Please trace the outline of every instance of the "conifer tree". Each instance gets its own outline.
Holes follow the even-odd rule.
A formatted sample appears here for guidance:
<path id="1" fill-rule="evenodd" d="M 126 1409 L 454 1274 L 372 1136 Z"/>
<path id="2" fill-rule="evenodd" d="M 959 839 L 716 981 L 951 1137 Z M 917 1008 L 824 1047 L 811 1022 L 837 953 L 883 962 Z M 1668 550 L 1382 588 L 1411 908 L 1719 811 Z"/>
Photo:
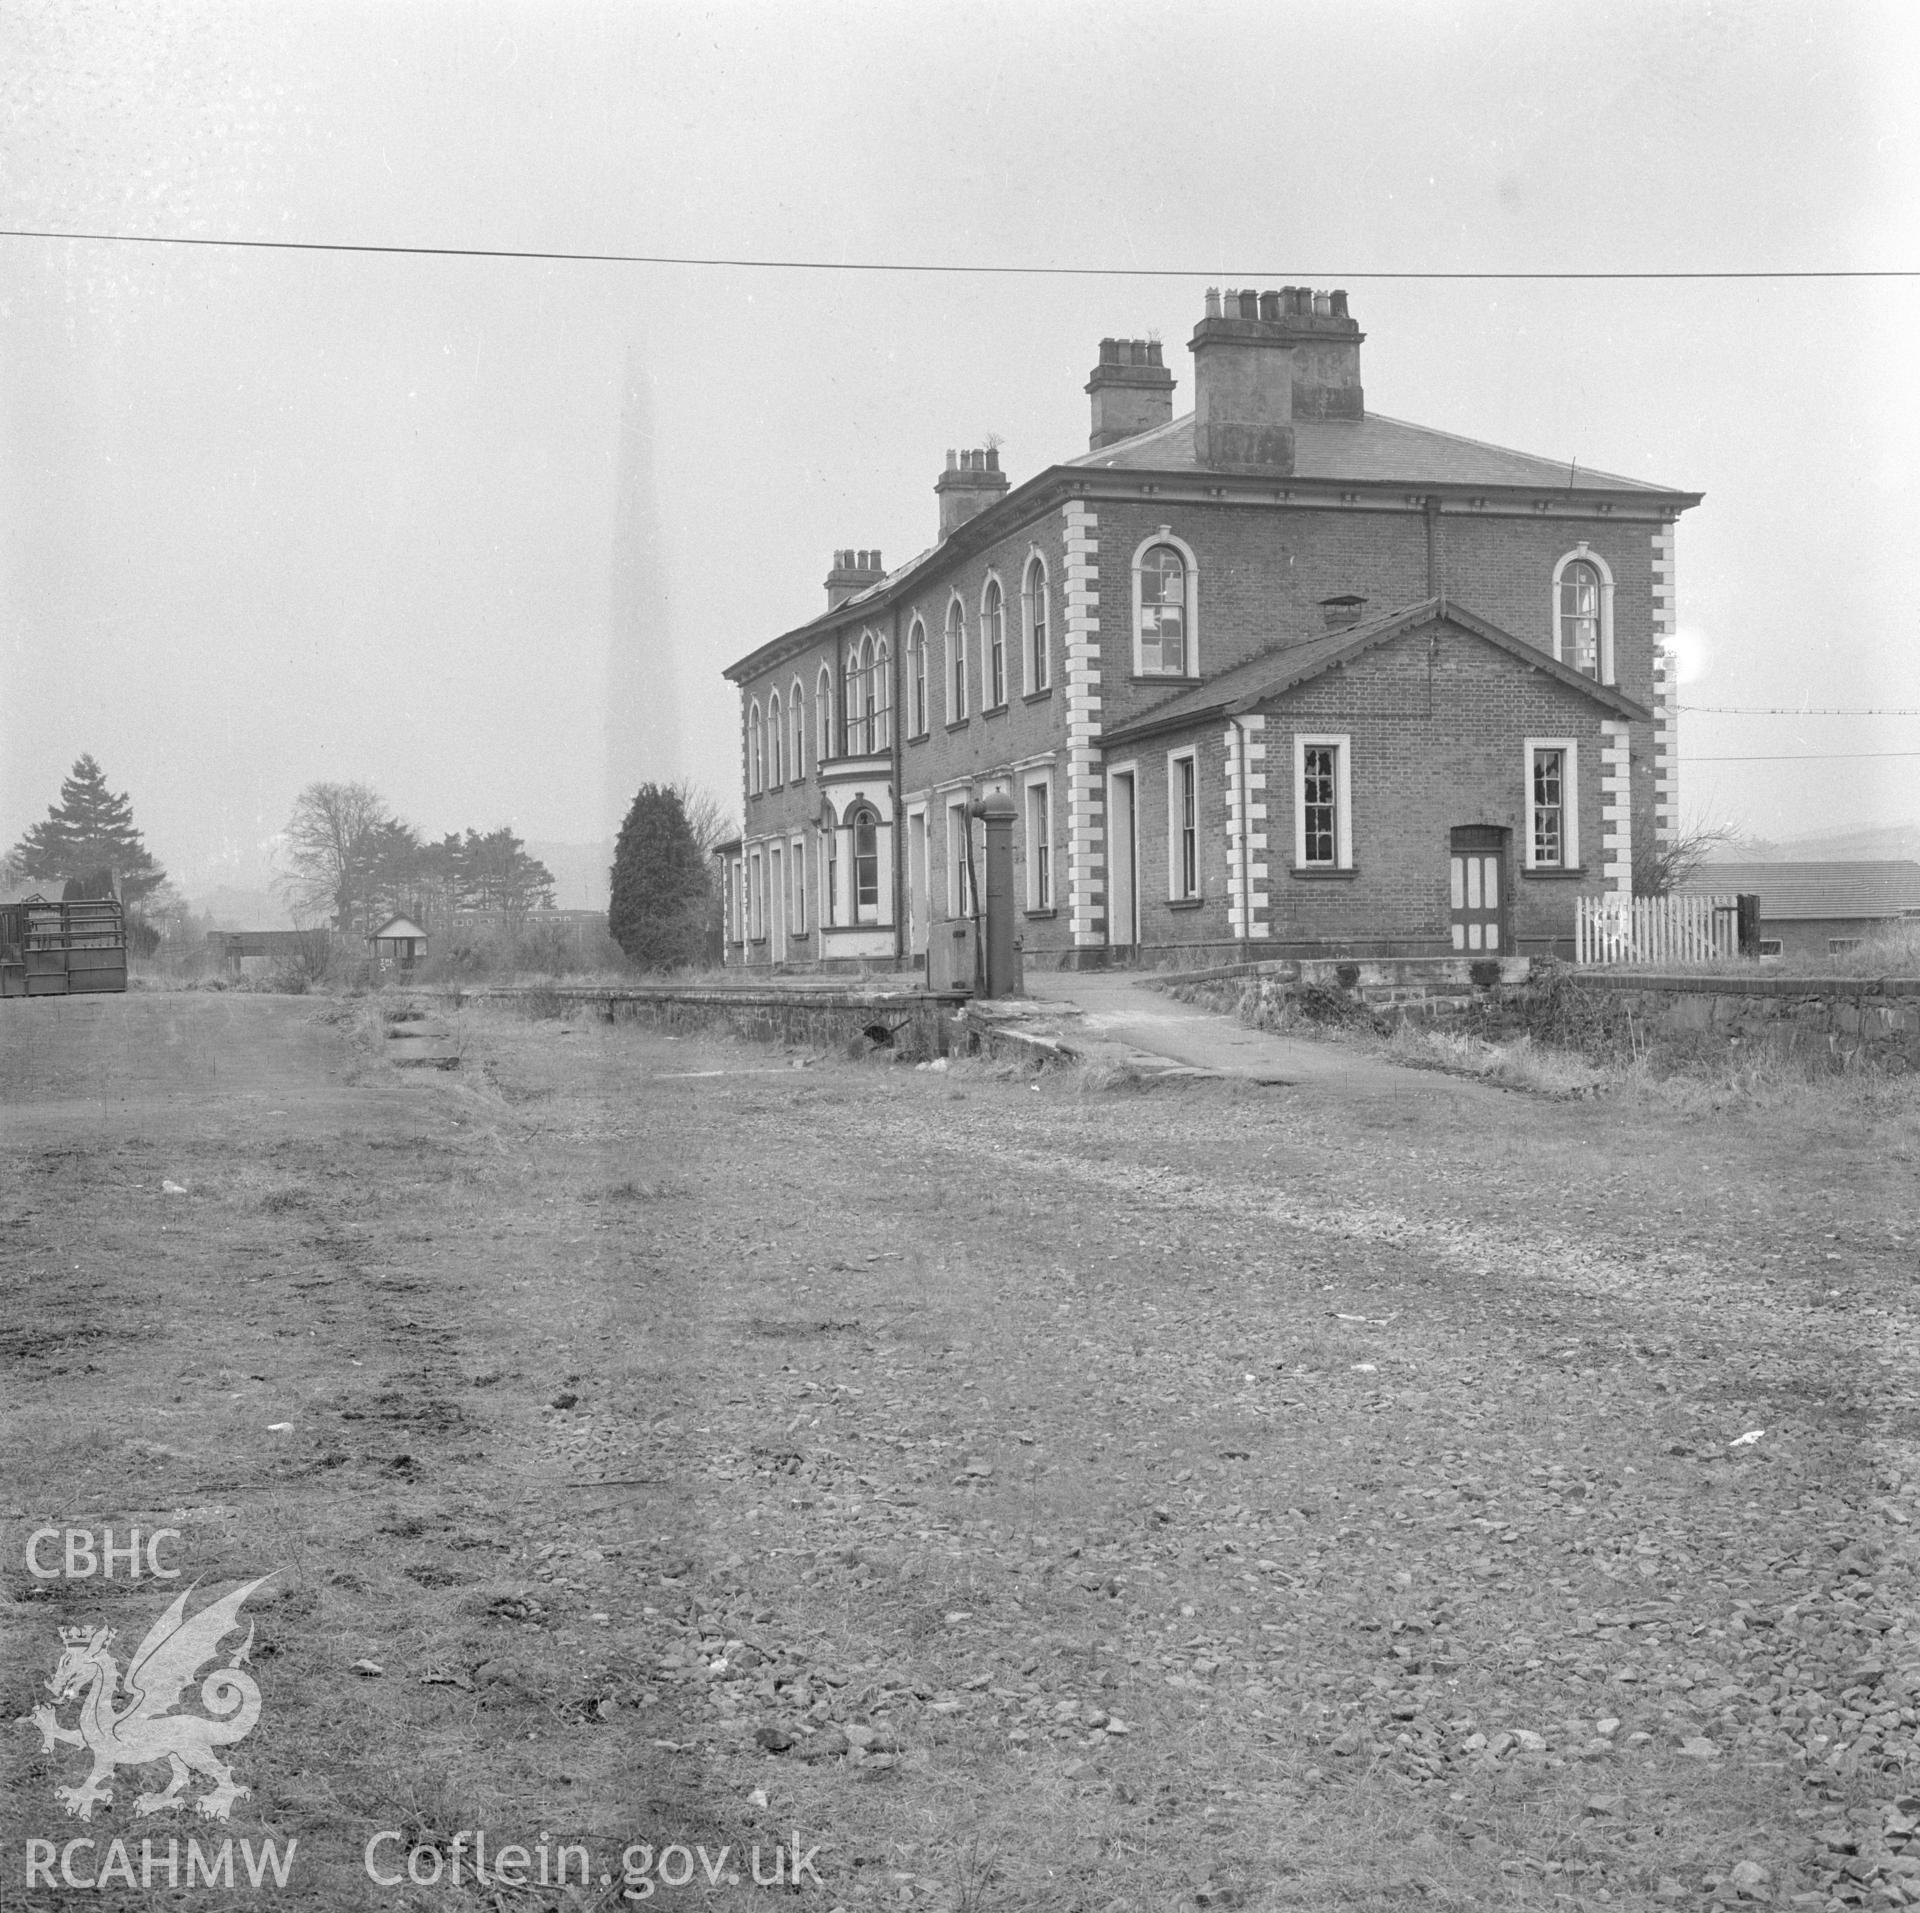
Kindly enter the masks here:
<path id="1" fill-rule="evenodd" d="M 650 783 L 638 790 L 619 834 L 611 878 L 609 933 L 631 960 L 645 968 L 675 968 L 697 963 L 704 953 L 710 882 L 706 861 L 687 818 L 679 793 L 673 787 Z"/>
<path id="2" fill-rule="evenodd" d="M 90 754 L 83 754 L 63 781 L 58 805 L 50 807 L 46 819 L 27 830 L 8 858 L 11 867 L 30 882 L 63 884 L 110 869 L 118 881 L 121 898 L 131 904 L 150 894 L 165 881 L 165 873 L 144 845 L 142 833 L 135 827 L 129 798 L 109 790 L 104 772 Z"/>

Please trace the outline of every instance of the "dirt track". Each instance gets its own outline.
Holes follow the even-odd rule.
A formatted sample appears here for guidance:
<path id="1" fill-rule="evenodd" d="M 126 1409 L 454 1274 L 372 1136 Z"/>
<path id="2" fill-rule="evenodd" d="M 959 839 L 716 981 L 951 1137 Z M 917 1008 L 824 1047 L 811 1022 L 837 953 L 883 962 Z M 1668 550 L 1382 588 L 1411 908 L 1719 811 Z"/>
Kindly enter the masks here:
<path id="1" fill-rule="evenodd" d="M 835 1902 L 1084 1906 L 1644 1903 L 1759 1864 L 1781 1902 L 1833 1873 L 1818 1836 L 1900 1794 L 1913 1739 L 1911 1605 L 1913 1136 L 1775 1123 L 1544 1103 L 1422 1074 L 1358 1092 L 1218 1086 L 1089 1095 L 1070 1081 L 890 1070 L 588 1025 L 469 1023 L 458 1073 L 391 1071 L 377 1031 L 298 999 L 141 996 L 18 1006 L 0 1024 L 7 1261 L 9 1695 L 25 1714 L 69 1617 L 146 1624 L 152 1587 L 35 1581 L 22 1566 L 31 1527 L 171 1522 L 209 1585 L 280 1570 L 258 1618 L 263 1724 L 235 1758 L 255 1793 L 233 1822 L 299 1836 L 309 1905 L 482 1905 L 450 1889 L 375 1888 L 359 1859 L 370 1830 L 577 1838 L 598 1854 L 651 1838 L 744 1844 L 801 1828 Z M 74 1762 L 17 1727 L 8 1742 L 8 1877 L 27 1838 L 70 1834 L 49 1793 Z"/>

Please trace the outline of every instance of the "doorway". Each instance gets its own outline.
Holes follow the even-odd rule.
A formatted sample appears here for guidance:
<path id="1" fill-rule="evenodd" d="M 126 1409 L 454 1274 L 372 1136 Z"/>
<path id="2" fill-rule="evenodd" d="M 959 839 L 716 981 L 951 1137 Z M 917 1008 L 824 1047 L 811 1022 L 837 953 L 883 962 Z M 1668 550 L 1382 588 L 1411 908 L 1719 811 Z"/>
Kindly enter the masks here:
<path id="1" fill-rule="evenodd" d="M 908 900 L 908 954 L 923 964 L 927 953 L 930 924 L 930 892 L 928 858 L 928 826 L 926 809 L 922 807 L 909 813 L 907 886 Z"/>
<path id="2" fill-rule="evenodd" d="M 1139 944 L 1138 873 L 1135 791 L 1136 773 L 1130 768 L 1109 773 L 1107 784 L 1107 922 L 1109 947 L 1131 949 Z"/>
<path id="3" fill-rule="evenodd" d="M 1449 884 L 1451 946 L 1455 953 L 1497 955 L 1510 951 L 1505 873 L 1508 830 L 1491 826 L 1461 826 L 1451 830 Z"/>

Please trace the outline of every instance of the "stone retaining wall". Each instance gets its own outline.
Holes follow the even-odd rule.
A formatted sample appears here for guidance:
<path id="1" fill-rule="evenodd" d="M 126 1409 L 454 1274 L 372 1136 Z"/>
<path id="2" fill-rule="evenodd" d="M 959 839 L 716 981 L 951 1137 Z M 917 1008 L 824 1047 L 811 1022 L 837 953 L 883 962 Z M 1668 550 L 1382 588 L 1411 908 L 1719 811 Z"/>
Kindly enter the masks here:
<path id="1" fill-rule="evenodd" d="M 1651 1034 L 1687 1046 L 1705 1048 L 1763 1044 L 1785 1051 L 1821 1050 L 1840 1063 L 1858 1056 L 1893 1069 L 1920 1068 L 1920 978 L 1810 978 L 1710 975 L 1667 976 L 1579 972 L 1576 984 L 1633 1016 Z"/>
<path id="2" fill-rule="evenodd" d="M 534 1016 L 558 1016 L 589 1009 L 612 1021 L 635 1020 L 670 1030 L 720 1029 L 747 1038 L 822 1050 L 861 1046 L 888 1048 L 915 1059 L 978 1048 L 978 1033 L 959 1024 L 955 1016 L 967 999 L 954 995 L 825 988 L 813 983 L 782 987 L 567 986 L 564 982 L 549 986 L 438 992 L 454 1006 L 484 1003 Z"/>

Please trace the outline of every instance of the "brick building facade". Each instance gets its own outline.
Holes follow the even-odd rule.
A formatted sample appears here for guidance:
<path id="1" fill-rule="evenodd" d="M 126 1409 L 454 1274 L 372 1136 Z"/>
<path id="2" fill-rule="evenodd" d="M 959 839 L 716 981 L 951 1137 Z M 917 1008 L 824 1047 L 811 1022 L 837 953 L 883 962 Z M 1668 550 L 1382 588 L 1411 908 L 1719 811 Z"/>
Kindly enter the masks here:
<path id="1" fill-rule="evenodd" d="M 726 672 L 740 690 L 745 830 L 726 854 L 728 962 L 805 967 L 919 962 L 971 914 L 981 846 L 968 806 L 995 790 L 1012 797 L 1026 961 L 1067 965 L 1137 955 L 1521 953 L 1570 948 L 1576 894 L 1630 888 L 1633 854 L 1674 826 L 1669 642 L 1674 626 L 1673 524 L 1699 496 L 1572 467 L 1368 414 L 1360 377 L 1360 333 L 1342 292 L 1211 292 L 1193 339 L 1195 410 L 1172 417 L 1173 378 L 1156 341 L 1104 340 L 1091 379 L 1091 450 L 1011 487 L 994 450 L 951 453 L 937 483 L 939 542 L 890 574 L 874 550 L 836 552 L 825 614 L 760 647 Z"/>

